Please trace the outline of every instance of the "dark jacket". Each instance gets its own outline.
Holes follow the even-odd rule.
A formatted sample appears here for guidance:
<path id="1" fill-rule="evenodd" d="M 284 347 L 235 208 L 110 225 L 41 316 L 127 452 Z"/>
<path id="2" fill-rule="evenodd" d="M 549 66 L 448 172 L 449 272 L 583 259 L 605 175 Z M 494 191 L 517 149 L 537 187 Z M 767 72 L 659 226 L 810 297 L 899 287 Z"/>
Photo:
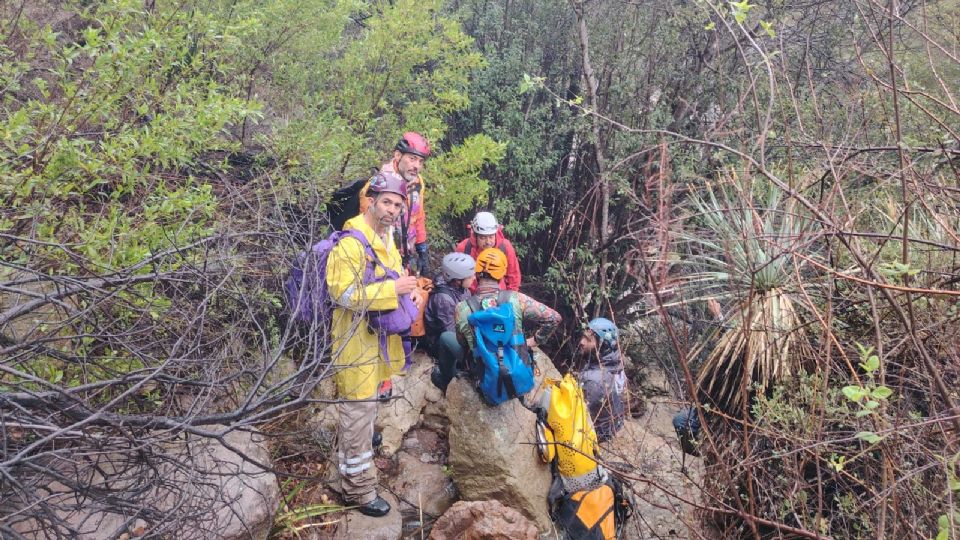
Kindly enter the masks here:
<path id="1" fill-rule="evenodd" d="M 623 427 L 625 416 L 625 408 L 623 398 L 625 379 L 621 358 L 618 349 L 612 349 L 607 351 L 598 358 L 594 358 L 580 374 L 580 381 L 583 388 L 585 398 L 599 441 L 603 442 L 609 440 Z"/>
<path id="2" fill-rule="evenodd" d="M 456 332 L 455 318 L 457 305 L 470 296 L 469 291 L 460 287 L 453 287 L 445 282 L 441 282 L 436 285 L 431 293 L 426 306 L 424 316 L 425 331 L 428 338 L 435 341 L 443 331 Z"/>

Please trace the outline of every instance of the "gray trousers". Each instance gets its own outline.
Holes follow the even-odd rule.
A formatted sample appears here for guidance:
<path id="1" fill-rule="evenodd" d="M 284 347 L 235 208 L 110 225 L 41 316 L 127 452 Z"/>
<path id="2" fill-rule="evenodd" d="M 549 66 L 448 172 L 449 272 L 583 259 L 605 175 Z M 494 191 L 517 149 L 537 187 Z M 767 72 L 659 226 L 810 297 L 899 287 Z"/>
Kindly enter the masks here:
<path id="1" fill-rule="evenodd" d="M 377 471 L 373 458 L 373 445 L 372 441 L 377 411 L 377 401 L 369 401 L 344 401 L 339 404 L 339 428 L 337 454 L 342 491 L 345 501 L 349 504 L 366 504 L 376 499 Z"/>

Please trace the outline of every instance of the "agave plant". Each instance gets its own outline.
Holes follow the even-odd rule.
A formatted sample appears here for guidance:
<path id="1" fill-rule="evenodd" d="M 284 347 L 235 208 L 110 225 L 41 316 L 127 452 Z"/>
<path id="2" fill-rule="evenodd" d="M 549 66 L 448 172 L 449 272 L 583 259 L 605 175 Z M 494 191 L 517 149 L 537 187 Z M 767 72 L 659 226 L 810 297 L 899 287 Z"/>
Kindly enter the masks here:
<path id="1" fill-rule="evenodd" d="M 803 353 L 809 345 L 798 307 L 805 304 L 796 297 L 801 285 L 796 278 L 802 274 L 809 252 L 809 229 L 811 222 L 798 215 L 790 201 L 783 201 L 779 190 L 767 187 L 762 203 L 755 202 L 755 189 L 745 189 L 734 175 L 728 185 L 716 189 L 708 184 L 703 194 L 696 193 L 691 197 L 700 226 L 681 235 L 689 254 L 682 259 L 692 270 L 681 279 L 684 289 L 697 291 L 695 297 L 718 299 L 731 306 L 730 315 L 716 340 L 706 340 L 691 352 L 691 358 L 699 358 L 705 346 L 712 345 L 699 371 L 697 382 L 699 393 L 715 406 L 735 415 L 746 409 L 753 391 L 764 391 L 772 384 L 790 376 L 799 370 Z"/>

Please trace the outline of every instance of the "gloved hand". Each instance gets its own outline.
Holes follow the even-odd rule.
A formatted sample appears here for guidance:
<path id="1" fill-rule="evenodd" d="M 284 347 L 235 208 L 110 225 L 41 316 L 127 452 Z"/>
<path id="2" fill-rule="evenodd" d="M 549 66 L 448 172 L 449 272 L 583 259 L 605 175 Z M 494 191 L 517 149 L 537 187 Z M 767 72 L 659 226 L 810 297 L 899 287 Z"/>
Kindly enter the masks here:
<path id="1" fill-rule="evenodd" d="M 429 277 L 429 247 L 427 242 L 415 244 L 415 250 L 417 254 L 417 268 L 420 275 Z"/>

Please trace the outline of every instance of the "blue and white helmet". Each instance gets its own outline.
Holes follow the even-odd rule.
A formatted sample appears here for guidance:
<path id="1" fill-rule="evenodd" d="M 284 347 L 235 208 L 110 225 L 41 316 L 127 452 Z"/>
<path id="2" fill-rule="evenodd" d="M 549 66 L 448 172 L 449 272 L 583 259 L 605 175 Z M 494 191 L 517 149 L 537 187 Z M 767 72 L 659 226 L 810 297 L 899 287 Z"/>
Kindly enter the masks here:
<path id="1" fill-rule="evenodd" d="M 618 330 L 613 322 L 605 318 L 600 317 L 590 321 L 587 326 L 598 338 L 602 346 L 613 348 L 617 346 L 618 334 Z"/>

